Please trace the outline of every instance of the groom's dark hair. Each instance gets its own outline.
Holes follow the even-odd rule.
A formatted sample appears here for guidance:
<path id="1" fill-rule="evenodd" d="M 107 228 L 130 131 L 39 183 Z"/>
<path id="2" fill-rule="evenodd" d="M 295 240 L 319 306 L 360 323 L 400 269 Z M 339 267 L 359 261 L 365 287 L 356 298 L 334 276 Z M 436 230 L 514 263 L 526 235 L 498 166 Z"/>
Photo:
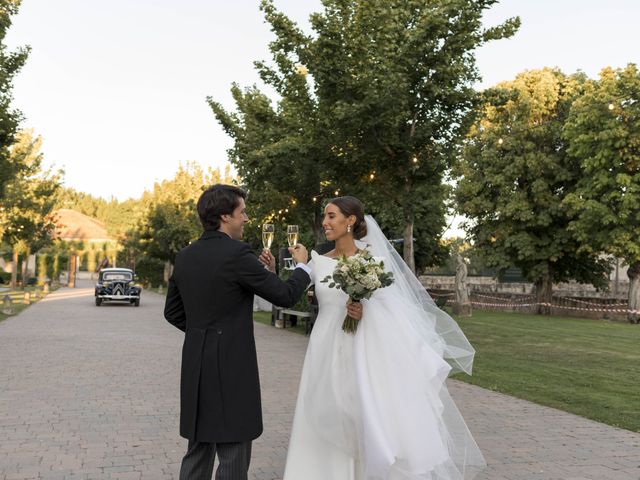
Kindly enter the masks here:
<path id="1" fill-rule="evenodd" d="M 200 197 L 197 203 L 197 211 L 204 230 L 218 230 L 220 226 L 221 215 L 230 214 L 239 206 L 241 198 L 246 200 L 247 194 L 241 189 L 233 185 L 215 184 L 206 189 Z"/>

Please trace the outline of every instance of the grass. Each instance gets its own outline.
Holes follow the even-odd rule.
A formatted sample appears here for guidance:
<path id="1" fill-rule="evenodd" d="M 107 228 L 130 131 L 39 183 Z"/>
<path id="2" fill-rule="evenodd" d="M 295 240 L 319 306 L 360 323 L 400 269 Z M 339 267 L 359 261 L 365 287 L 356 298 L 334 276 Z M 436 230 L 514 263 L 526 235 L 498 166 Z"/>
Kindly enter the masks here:
<path id="1" fill-rule="evenodd" d="M 556 408 L 611 425 L 640 433 L 640 326 L 625 323 L 561 317 L 551 317 L 499 312 L 475 311 L 472 317 L 464 317 L 456 319 L 476 350 L 473 376 L 458 374 L 455 378 L 489 389 L 505 393 L 540 404 Z"/>
<path id="2" fill-rule="evenodd" d="M 4 290 L 0 291 L 0 322 L 10 317 L 17 315 L 29 306 L 22 303 L 22 299 L 26 291 L 32 293 L 38 289 L 42 294 L 42 287 L 29 286 L 24 290 Z M 8 315 L 2 313 L 2 303 L 5 295 L 9 294 L 13 296 L 13 315 Z M 36 301 L 32 296 L 31 300 L 31 304 L 36 303 L 37 299 Z M 20 299 L 16 299 L 15 295 L 19 295 Z M 51 292 L 56 290 L 56 288 L 52 288 Z"/>
<path id="3" fill-rule="evenodd" d="M 489 389 L 562 410 L 614 426 L 640 433 L 640 326 L 617 322 L 559 317 L 550 317 L 513 313 L 474 311 L 473 317 L 455 318 L 476 350 L 473 376 L 458 374 L 454 378 Z M 253 314 L 256 321 L 270 325 L 270 315 L 267 311 Z M 304 325 L 287 329 L 304 335 Z"/>
<path id="4" fill-rule="evenodd" d="M 271 326 L 271 312 L 254 312 L 254 321 L 266 325 Z M 291 327 L 287 327 L 285 330 L 305 335 L 305 326 L 304 319 L 299 319 L 296 326 Z"/>

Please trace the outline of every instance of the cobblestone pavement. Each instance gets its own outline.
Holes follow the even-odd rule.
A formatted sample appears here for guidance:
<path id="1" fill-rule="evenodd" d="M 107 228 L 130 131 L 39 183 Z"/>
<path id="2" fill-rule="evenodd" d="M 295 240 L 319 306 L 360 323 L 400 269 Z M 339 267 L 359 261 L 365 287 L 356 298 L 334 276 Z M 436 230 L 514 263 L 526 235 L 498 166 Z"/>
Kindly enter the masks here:
<path id="1" fill-rule="evenodd" d="M 162 319 L 163 297 L 144 292 L 141 307 L 114 305 L 94 307 L 91 289 L 62 289 L 18 315 L 0 323 L 0 480 L 144 479 L 149 480 L 177 479 L 180 460 L 187 443 L 178 436 L 178 394 L 181 333 Z M 477 478 L 481 480 L 640 480 L 640 435 L 455 381 L 449 381 L 450 389 L 490 466 Z M 251 480 L 276 480 L 282 476 L 299 377 L 307 341 L 303 336 L 257 324 L 256 331 L 260 360 L 266 433 L 254 443 Z"/>

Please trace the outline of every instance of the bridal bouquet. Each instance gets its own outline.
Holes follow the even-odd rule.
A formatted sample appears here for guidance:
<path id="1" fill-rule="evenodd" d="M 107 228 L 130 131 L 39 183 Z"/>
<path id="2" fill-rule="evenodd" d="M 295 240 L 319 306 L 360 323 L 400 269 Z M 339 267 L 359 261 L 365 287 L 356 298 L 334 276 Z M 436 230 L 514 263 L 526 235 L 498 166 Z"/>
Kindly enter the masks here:
<path id="1" fill-rule="evenodd" d="M 369 299 L 375 290 L 391 285 L 394 281 L 392 273 L 384 271 L 384 263 L 376 260 L 367 250 L 360 250 L 354 255 L 349 257 L 343 256 L 339 258 L 332 275 L 326 276 L 320 283 L 329 283 L 329 288 L 339 288 L 349 296 L 348 304 L 365 299 Z M 347 315 L 343 323 L 342 330 L 348 333 L 355 333 L 359 321 Z"/>

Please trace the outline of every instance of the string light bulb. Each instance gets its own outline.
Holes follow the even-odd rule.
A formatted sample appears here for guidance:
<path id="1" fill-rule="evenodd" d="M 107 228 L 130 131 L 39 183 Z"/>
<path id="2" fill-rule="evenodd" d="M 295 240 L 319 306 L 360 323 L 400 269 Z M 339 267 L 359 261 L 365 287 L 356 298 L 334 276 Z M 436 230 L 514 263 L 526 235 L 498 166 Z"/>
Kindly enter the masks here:
<path id="1" fill-rule="evenodd" d="M 418 159 L 417 156 L 414 156 L 413 159 L 413 163 L 416 164 L 418 163 Z"/>
<path id="2" fill-rule="evenodd" d="M 339 190 L 335 190 L 335 192 L 334 192 L 337 197 L 339 194 Z"/>
<path id="3" fill-rule="evenodd" d="M 375 178 L 375 174 L 374 172 L 369 175 L 369 179 L 372 180 Z"/>
<path id="4" fill-rule="evenodd" d="M 313 198 L 313 202 L 317 202 L 317 197 L 314 196 Z"/>
<path id="5" fill-rule="evenodd" d="M 615 107 L 613 102 L 610 102 L 608 106 L 608 108 L 610 111 L 614 110 Z"/>

